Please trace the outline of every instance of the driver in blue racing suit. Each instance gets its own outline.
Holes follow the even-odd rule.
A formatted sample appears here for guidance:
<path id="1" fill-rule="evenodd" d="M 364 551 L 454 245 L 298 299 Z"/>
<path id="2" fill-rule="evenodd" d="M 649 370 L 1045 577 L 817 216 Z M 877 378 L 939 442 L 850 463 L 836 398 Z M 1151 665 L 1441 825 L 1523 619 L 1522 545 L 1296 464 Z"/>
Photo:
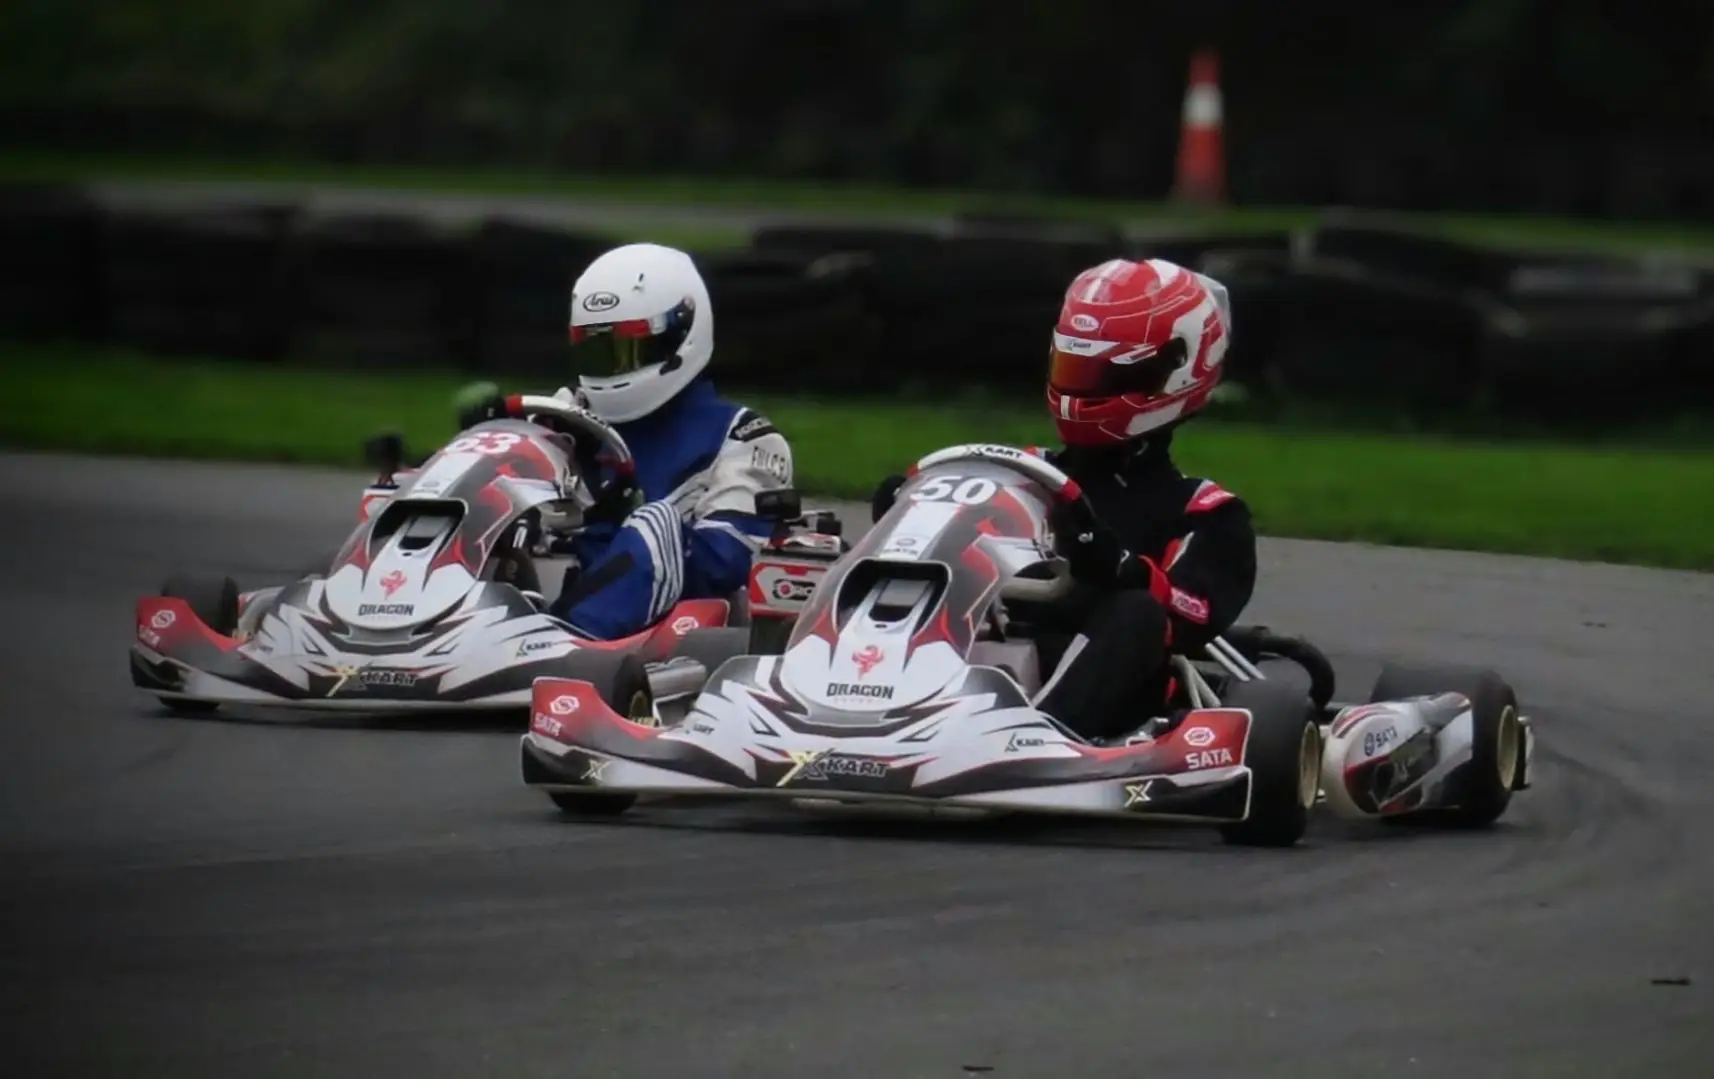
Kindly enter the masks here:
<path id="1" fill-rule="evenodd" d="M 1222 375 L 1231 331 L 1229 294 L 1218 281 L 1163 260 L 1132 261 L 1115 259 L 1081 273 L 1068 288 L 1053 336 L 1046 401 L 1065 448 L 1042 454 L 1079 484 L 1087 502 L 1059 505 L 1050 524 L 1076 585 L 1069 597 L 1050 605 L 1008 605 L 1018 627 L 1035 640 L 1047 678 L 1035 706 L 1087 740 L 1103 741 L 1130 736 L 1161 711 L 1171 694 L 1169 653 L 1196 654 L 1210 639 L 1226 631 L 1251 599 L 1256 577 L 1256 538 L 1247 504 L 1212 481 L 1183 475 L 1169 452 L 1175 429 L 1204 407 Z M 872 502 L 876 519 L 890 507 L 903 479 L 894 475 L 883 481 Z"/>
<path id="2" fill-rule="evenodd" d="M 765 416 L 719 397 L 705 374 L 712 357 L 714 322 L 708 287 L 686 253 L 654 244 L 632 244 L 604 253 L 586 269 L 573 286 L 570 329 L 576 386 L 561 388 L 555 397 L 580 404 L 616 429 L 635 457 L 634 482 L 609 485 L 570 546 L 573 564 L 548 611 L 590 639 L 613 640 L 649 628 L 683 599 L 726 598 L 747 587 L 752 558 L 773 532 L 775 522 L 756 513 L 756 494 L 792 485 L 793 459 L 789 443 Z M 493 385 L 479 384 L 461 393 L 460 424 L 462 428 L 505 414 L 505 402 Z"/>

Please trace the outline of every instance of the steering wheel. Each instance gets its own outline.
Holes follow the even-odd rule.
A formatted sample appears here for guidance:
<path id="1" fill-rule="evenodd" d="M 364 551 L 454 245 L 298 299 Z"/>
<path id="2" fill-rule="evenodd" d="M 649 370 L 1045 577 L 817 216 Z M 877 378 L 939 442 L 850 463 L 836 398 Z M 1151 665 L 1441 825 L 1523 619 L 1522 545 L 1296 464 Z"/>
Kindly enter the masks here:
<path id="1" fill-rule="evenodd" d="M 523 419 L 572 437 L 576 455 L 585 474 L 595 463 L 604 463 L 614 468 L 615 478 L 596 490 L 591 484 L 591 495 L 597 503 L 611 489 L 635 479 L 635 460 L 625 441 L 614 428 L 583 407 L 550 395 L 511 395 L 504 399 L 506 415 Z M 587 452 L 586 447 L 593 447 L 594 452 Z M 587 474 L 583 482 L 590 483 Z"/>
<path id="2" fill-rule="evenodd" d="M 981 461 L 994 463 L 1037 484 L 1047 491 L 1055 503 L 1068 507 L 1079 521 L 1095 521 L 1095 513 L 1080 485 L 1061 470 L 1046 460 L 1013 447 L 997 444 L 973 443 L 948 447 L 921 458 L 907 472 L 907 477 L 913 477 L 925 469 L 959 461 Z M 1063 598 L 1073 585 L 1065 559 L 1057 557 L 1047 562 L 1053 574 L 1047 579 L 1013 576 L 1003 587 L 1000 598 L 1023 602 L 1047 604 Z"/>
<path id="3" fill-rule="evenodd" d="M 607 451 L 608 462 L 623 475 L 634 475 L 634 458 L 626 443 L 616 430 L 583 407 L 549 395 L 513 395 L 505 398 L 507 416 L 524 419 L 573 436 L 583 444 L 593 443 Z"/>

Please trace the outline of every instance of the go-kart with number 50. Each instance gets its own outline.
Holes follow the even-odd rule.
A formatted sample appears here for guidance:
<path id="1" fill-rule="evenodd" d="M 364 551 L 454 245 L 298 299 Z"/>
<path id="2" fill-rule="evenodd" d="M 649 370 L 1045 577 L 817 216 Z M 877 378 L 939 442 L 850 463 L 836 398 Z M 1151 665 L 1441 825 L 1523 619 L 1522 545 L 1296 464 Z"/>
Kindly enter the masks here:
<path id="1" fill-rule="evenodd" d="M 598 680 L 542 678 L 535 687 L 530 731 L 521 739 L 523 778 L 571 812 L 621 812 L 641 796 L 686 795 L 943 806 L 989 811 L 1089 815 L 1216 826 L 1229 842 L 1270 847 L 1297 843 L 1325 786 L 1328 806 L 1351 816 L 1384 816 L 1435 811 L 1466 821 L 1491 821 L 1527 781 L 1531 736 L 1509 689 L 1495 675 L 1454 671 L 1384 672 L 1375 693 L 1396 698 L 1349 709 L 1332 704 L 1332 669 L 1311 645 L 1256 629 L 1239 629 L 1198 657 L 1177 655 L 1170 701 L 1137 701 L 1137 731 L 1110 744 L 1086 741 L 1037 709 L 1044 679 L 1028 630 L 1007 618 L 1008 603 L 1050 603 L 1069 586 L 1048 526 L 1054 502 L 1081 498 L 1075 484 L 1049 462 L 1009 446 L 954 446 L 923 459 L 887 514 L 848 553 L 827 555 L 781 655 L 735 657 L 717 667 L 688 707 L 635 722 L 648 691 L 635 662 L 613 656 Z M 1263 673 L 1275 661 L 1297 662 L 1312 674 L 1309 693 Z M 763 561 L 758 575 L 782 569 Z"/>

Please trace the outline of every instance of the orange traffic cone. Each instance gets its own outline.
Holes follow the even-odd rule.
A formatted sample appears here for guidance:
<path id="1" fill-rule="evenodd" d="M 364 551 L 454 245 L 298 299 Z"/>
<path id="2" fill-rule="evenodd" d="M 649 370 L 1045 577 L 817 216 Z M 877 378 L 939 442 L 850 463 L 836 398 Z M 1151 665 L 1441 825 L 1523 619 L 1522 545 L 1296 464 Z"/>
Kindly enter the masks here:
<path id="1" fill-rule="evenodd" d="M 1206 48 L 1194 55 L 1190 65 L 1187 92 L 1183 104 L 1180 140 L 1173 197 L 1178 202 L 1202 205 L 1217 205 L 1225 202 L 1226 182 L 1223 143 L 1223 103 L 1219 86 L 1217 53 Z"/>

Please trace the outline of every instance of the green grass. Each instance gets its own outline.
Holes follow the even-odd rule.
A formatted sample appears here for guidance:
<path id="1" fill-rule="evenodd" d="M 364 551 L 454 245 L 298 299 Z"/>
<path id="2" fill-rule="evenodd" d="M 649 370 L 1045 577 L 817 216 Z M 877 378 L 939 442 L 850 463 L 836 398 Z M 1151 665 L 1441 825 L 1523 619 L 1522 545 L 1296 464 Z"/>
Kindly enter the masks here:
<path id="1" fill-rule="evenodd" d="M 869 185 L 678 177 L 580 177 L 535 172 L 353 167 L 310 162 L 267 162 L 185 157 L 132 157 L 0 152 L 0 179 L 33 181 L 194 180 L 307 182 L 462 193 L 557 195 L 581 201 L 664 207 L 725 206 L 769 211 L 812 210 L 860 217 L 931 215 L 986 208 L 1074 219 L 1120 221 L 1136 227 L 1163 226 L 1176 230 L 1250 230 L 1301 226 L 1316 219 L 1314 209 L 1249 207 L 1202 213 L 1157 203 L 1078 200 L 952 190 L 909 191 Z M 1424 230 L 1482 243 L 1511 246 L 1617 251 L 1670 250 L 1714 253 L 1714 227 L 1699 225 L 1581 221 L 1522 215 L 1401 215 Z M 703 237 L 703 246 L 742 243 L 741 231 L 715 228 Z"/>
<path id="2" fill-rule="evenodd" d="M 1714 454 L 1609 446 L 1462 442 L 1263 427 L 1204 419 L 1186 429 L 1177 442 L 1185 470 L 1215 477 L 1248 499 L 1265 534 L 1549 555 L 1714 570 L 1714 501 L 1696 493 L 1714 491 Z M 7 401 L 0 413 L 0 442 L 15 448 L 356 465 L 362 438 L 384 429 L 401 430 L 413 448 L 430 449 L 453 433 L 450 398 L 466 378 L 455 374 L 365 375 L 263 367 L 235 362 L 164 360 L 84 348 L 0 347 Z M 747 401 L 767 410 L 795 445 L 799 486 L 822 495 L 866 498 L 878 478 L 935 448 L 964 441 L 1041 442 L 1051 434 L 1046 417 L 1024 406 L 941 407 L 746 396 Z"/>

